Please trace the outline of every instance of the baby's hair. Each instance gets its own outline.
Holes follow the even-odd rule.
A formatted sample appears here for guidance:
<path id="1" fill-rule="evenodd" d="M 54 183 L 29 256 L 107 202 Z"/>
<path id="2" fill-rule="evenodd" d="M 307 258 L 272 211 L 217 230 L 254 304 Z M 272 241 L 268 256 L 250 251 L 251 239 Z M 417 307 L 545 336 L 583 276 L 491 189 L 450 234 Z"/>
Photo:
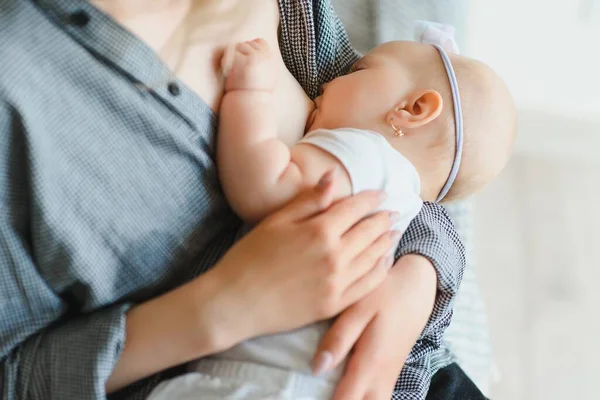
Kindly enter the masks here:
<path id="1" fill-rule="evenodd" d="M 457 179 L 442 203 L 447 203 L 462 199 L 478 191 L 491 181 L 503 168 L 509 156 L 516 132 L 516 112 L 514 102 L 507 87 L 492 69 L 478 61 L 461 57 L 453 57 L 452 61 L 457 77 L 461 95 L 462 109 L 464 118 L 463 155 L 461 165 Z M 454 123 L 453 119 L 448 142 L 454 154 Z M 485 164 L 487 168 L 480 168 Z"/>

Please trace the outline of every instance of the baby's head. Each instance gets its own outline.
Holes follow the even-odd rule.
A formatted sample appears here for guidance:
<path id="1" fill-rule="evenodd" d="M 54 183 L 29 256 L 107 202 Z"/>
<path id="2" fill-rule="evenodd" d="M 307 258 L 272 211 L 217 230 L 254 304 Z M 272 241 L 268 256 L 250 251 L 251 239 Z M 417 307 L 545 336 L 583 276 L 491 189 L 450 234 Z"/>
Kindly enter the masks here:
<path id="1" fill-rule="evenodd" d="M 322 95 L 315 99 L 316 109 L 309 122 L 308 130 L 321 128 L 330 129 L 349 127 L 374 131 L 384 136 L 392 146 L 410 160 L 417 169 L 422 183 L 421 197 L 428 201 L 435 201 L 449 176 L 456 153 L 456 131 L 452 92 L 449 77 L 438 49 L 431 45 L 412 42 L 398 41 L 383 44 L 367 54 L 354 65 L 350 74 L 338 78 L 323 86 Z M 480 62 L 454 54 L 448 54 L 458 82 L 463 119 L 463 145 L 459 173 L 444 201 L 450 201 L 466 197 L 483 187 L 499 173 L 507 162 L 516 129 L 516 113 L 512 97 L 502 80 L 488 67 Z"/>

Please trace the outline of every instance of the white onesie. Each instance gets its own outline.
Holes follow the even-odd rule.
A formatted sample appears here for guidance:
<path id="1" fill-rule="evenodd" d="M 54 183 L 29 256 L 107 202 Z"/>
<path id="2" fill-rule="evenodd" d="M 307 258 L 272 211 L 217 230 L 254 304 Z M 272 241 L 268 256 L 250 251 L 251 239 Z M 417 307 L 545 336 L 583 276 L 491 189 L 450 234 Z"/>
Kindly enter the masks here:
<path id="1" fill-rule="evenodd" d="M 198 360 L 190 364 L 190 373 L 160 384 L 152 393 L 148 399 L 255 400 L 329 399 L 333 394 L 336 382 L 340 379 L 344 364 L 327 374 L 316 377 L 311 374 L 311 362 L 321 339 L 331 324 L 327 321 L 312 324 L 294 331 L 258 337 L 239 344 L 224 352 Z M 419 176 L 414 166 L 378 133 L 350 128 L 333 130 L 317 130 L 309 133 L 299 142 L 317 146 L 336 157 L 346 169 L 351 179 L 353 195 L 365 190 L 383 190 L 388 196 L 380 209 L 399 212 L 401 218 L 393 228 L 403 233 L 412 220 L 419 212 L 422 206 Z"/>

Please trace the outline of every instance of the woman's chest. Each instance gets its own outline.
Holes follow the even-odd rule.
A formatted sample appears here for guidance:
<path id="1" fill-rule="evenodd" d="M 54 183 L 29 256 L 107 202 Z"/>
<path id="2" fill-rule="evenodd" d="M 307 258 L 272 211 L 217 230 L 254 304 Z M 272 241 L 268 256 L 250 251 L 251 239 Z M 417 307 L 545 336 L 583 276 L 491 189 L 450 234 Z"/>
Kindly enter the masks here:
<path id="1" fill-rule="evenodd" d="M 28 193 L 32 250 L 40 273 L 55 292 L 73 299 L 75 306 L 89 310 L 142 291 L 171 287 L 214 263 L 231 242 L 239 223 L 227 205 L 219 186 L 214 159 L 214 124 L 208 110 L 194 122 L 187 122 L 176 109 L 178 101 L 165 105 L 166 100 L 139 91 L 116 74 L 107 73 L 101 63 L 91 62 L 70 76 L 61 76 L 60 70 L 51 70 L 52 62 L 45 62 L 46 72 L 52 77 L 36 93 L 35 102 L 17 81 L 8 99 L 18 111 L 23 122 L 23 132 L 13 134 L 23 137 L 28 150 L 15 149 L 14 156 L 26 161 L 26 179 L 11 184 L 17 190 Z M 105 93 L 97 91 L 98 76 L 102 76 Z M 64 95 L 59 102 L 56 95 L 60 90 Z"/>
<path id="2" fill-rule="evenodd" d="M 278 42 L 278 29 L 280 21 L 278 0 L 231 0 L 223 2 L 228 7 L 212 9 L 212 16 L 208 17 L 202 13 L 208 11 L 202 8 L 192 9 L 186 20 L 187 31 L 179 39 L 173 38 L 164 56 L 175 71 L 178 77 L 190 87 L 214 112 L 218 113 L 223 92 L 222 61 L 225 49 L 235 43 L 263 37 L 269 44 L 272 51 L 273 61 L 277 66 L 278 79 L 274 93 L 273 110 L 273 117 L 277 120 L 280 137 L 287 143 L 291 145 L 302 137 L 307 117 L 312 110 L 313 104 L 300 85 L 284 65 Z M 308 55 L 294 54 L 296 62 L 308 63 Z"/>
<path id="3" fill-rule="evenodd" d="M 185 87 L 178 93 L 161 84 L 161 76 L 148 76 L 147 70 L 158 70 L 155 58 L 138 49 L 140 45 L 111 27 L 108 33 L 126 42 L 128 53 L 144 54 L 142 61 L 129 66 L 127 59 L 97 58 L 73 41 L 63 43 L 59 54 L 37 51 L 47 58 L 31 60 L 30 66 L 44 65 L 44 76 L 52 77 L 36 88 L 35 102 L 27 90 L 35 80 L 23 75 L 20 82 L 12 82 L 8 100 L 21 114 L 27 144 L 27 173 L 31 175 L 23 183 L 31 193 L 30 208 L 33 246 L 40 273 L 57 293 L 65 293 L 77 287 L 86 288 L 75 295 L 82 308 L 91 309 L 143 290 L 167 286 L 184 280 L 193 272 L 213 264 L 232 242 L 239 222 L 228 207 L 219 186 L 214 157 L 216 122 L 206 105 L 216 109 L 220 95 L 219 57 L 227 41 L 222 39 L 192 47 L 180 70 L 180 76 L 207 104 L 203 104 Z M 312 104 L 284 66 L 277 51 L 281 74 L 275 96 L 275 113 L 283 139 L 293 143 L 302 135 L 306 117 Z M 272 19 L 248 19 L 253 22 L 239 31 L 239 41 L 262 36 L 277 50 L 277 15 Z M 66 60 L 78 60 L 78 68 L 66 68 Z M 137 80 L 151 84 L 152 91 L 134 84 Z M 39 47 L 49 44 L 35 43 Z"/>

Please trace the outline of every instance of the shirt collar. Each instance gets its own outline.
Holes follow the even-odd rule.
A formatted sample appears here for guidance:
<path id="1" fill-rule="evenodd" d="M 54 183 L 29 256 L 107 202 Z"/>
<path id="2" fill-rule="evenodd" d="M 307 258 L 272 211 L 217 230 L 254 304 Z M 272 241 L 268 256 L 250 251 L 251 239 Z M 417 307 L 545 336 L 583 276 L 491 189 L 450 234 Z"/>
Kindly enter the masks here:
<path id="1" fill-rule="evenodd" d="M 33 0 L 44 13 L 58 26 L 79 43 L 95 55 L 113 65 L 127 75 L 134 85 L 144 88 L 152 88 L 152 92 L 160 97 L 191 124 L 196 128 L 200 124 L 211 131 L 216 121 L 216 117 L 208 105 L 194 92 L 175 78 L 169 68 L 160 60 L 155 51 L 105 13 L 95 7 L 87 0 Z M 180 88 L 177 97 L 170 91 L 168 85 L 176 81 Z M 206 113 L 198 113 L 199 109 L 210 114 L 211 118 L 206 119 Z"/>

